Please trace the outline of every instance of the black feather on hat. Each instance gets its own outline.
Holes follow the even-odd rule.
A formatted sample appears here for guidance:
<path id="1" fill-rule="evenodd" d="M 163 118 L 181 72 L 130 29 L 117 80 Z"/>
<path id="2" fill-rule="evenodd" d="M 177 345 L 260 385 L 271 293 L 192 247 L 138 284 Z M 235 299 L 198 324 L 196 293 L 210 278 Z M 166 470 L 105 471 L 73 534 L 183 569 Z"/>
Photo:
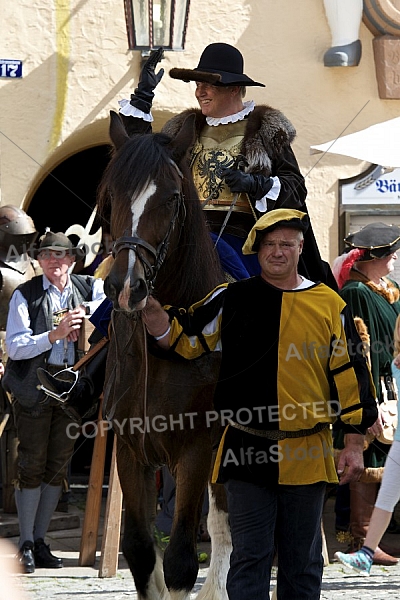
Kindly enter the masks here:
<path id="1" fill-rule="evenodd" d="M 349 235 L 345 239 L 345 244 L 351 248 L 357 248 L 366 250 L 361 260 L 366 261 L 385 257 L 393 253 L 400 248 L 400 228 L 394 225 L 388 225 L 382 222 L 376 222 L 367 225 L 359 231 Z"/>
<path id="2" fill-rule="evenodd" d="M 198 66 L 194 69 L 188 69 L 174 68 L 169 71 L 171 78 L 182 80 L 186 82 L 193 81 L 197 81 L 209 83 L 216 86 L 258 86 L 265 87 L 264 84 L 254 81 L 243 73 L 244 65 L 243 57 L 239 50 L 228 44 L 224 43 L 212 43 L 206 47 L 201 56 Z"/>

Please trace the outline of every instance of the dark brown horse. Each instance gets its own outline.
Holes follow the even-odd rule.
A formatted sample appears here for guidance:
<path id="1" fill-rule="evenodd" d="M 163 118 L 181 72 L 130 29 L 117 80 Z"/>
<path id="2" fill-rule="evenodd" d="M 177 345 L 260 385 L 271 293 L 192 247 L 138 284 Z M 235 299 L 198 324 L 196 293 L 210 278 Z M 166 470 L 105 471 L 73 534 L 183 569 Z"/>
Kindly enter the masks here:
<path id="1" fill-rule="evenodd" d="M 223 278 L 218 258 L 210 238 L 187 160 L 187 150 L 194 142 L 194 123 L 190 116 L 174 141 L 162 134 L 149 134 L 128 136 L 118 115 L 111 112 L 110 136 L 115 150 L 101 183 L 99 207 L 103 214 L 110 214 L 111 232 L 115 241 L 114 264 L 105 284 L 106 293 L 113 302 L 112 330 L 105 385 L 105 411 L 117 435 L 117 465 L 124 497 L 125 511 L 123 551 L 133 575 L 139 598 L 149 600 L 164 598 L 187 599 L 195 583 L 198 571 L 196 541 L 204 493 L 210 476 L 213 448 L 220 428 L 211 404 L 219 366 L 219 353 L 213 353 L 193 361 L 178 359 L 154 348 L 147 337 L 140 315 L 150 293 L 163 304 L 187 307 L 206 296 Z M 208 526 L 212 541 L 212 557 L 208 577 L 198 597 L 212 599 L 226 598 L 225 583 L 231 546 L 222 486 L 211 486 Z M 163 559 L 164 580 L 160 575 L 161 558 L 156 551 L 153 536 L 156 501 L 155 472 L 166 464 L 176 480 L 176 503 L 171 538 Z"/>

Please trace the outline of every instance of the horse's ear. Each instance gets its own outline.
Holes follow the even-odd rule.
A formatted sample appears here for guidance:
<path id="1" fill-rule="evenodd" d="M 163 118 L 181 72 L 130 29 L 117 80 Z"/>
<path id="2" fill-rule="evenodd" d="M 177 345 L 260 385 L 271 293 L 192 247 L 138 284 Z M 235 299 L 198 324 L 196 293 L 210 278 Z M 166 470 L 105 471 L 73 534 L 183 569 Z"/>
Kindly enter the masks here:
<path id="1" fill-rule="evenodd" d="M 172 150 L 172 156 L 175 162 L 179 164 L 181 160 L 187 153 L 188 149 L 192 147 L 195 141 L 195 119 L 196 117 L 194 113 L 192 113 L 185 119 L 179 132 L 177 135 L 172 141 L 169 146 Z"/>
<path id="2" fill-rule="evenodd" d="M 114 147 L 118 150 L 129 138 L 125 128 L 119 116 L 115 111 L 111 110 L 110 113 L 110 118 L 109 135 Z"/>

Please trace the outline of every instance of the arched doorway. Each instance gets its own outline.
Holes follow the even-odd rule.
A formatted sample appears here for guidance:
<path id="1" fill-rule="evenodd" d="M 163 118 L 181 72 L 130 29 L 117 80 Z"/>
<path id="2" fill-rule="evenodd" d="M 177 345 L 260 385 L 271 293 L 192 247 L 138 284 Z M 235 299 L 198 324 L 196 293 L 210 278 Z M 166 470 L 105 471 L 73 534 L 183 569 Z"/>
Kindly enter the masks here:
<path id="1" fill-rule="evenodd" d="M 26 211 L 32 218 L 39 233 L 44 233 L 46 226 L 52 230 L 65 232 L 70 225 L 77 224 L 86 225 L 96 203 L 96 191 L 102 175 L 110 156 L 110 145 L 99 145 L 76 153 L 63 161 L 52 170 L 37 188 Z"/>

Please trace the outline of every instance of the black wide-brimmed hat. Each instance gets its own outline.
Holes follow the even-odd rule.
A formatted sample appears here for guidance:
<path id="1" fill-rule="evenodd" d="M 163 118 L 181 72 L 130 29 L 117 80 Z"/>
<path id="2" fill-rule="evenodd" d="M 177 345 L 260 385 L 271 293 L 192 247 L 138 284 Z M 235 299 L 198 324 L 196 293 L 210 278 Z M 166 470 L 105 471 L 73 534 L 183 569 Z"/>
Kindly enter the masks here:
<path id="1" fill-rule="evenodd" d="M 242 251 L 244 255 L 254 254 L 258 252 L 261 239 L 265 233 L 281 227 L 296 229 L 304 233 L 309 228 L 309 218 L 307 213 L 294 209 L 275 209 L 263 215 L 255 224 L 249 233 L 247 238 L 243 246 Z"/>
<path id="2" fill-rule="evenodd" d="M 400 248 L 400 228 L 394 225 L 388 225 L 382 222 L 376 222 L 367 225 L 359 231 L 349 235 L 345 239 L 345 244 L 351 248 L 357 248 L 366 250 L 361 260 L 371 260 L 377 258 L 383 258 L 393 253 Z"/>
<path id="3" fill-rule="evenodd" d="M 41 237 L 39 245 L 35 252 L 36 256 L 42 252 L 49 251 L 59 252 L 61 254 L 73 256 L 80 260 L 86 256 L 86 248 L 83 246 L 74 246 L 70 238 L 61 232 L 55 233 L 47 230 L 45 234 Z"/>
<path id="4" fill-rule="evenodd" d="M 224 43 L 212 43 L 205 48 L 200 58 L 198 66 L 194 69 L 172 68 L 169 73 L 172 78 L 182 80 L 186 82 L 193 81 L 205 82 L 218 86 L 258 86 L 265 87 L 264 84 L 254 81 L 243 73 L 244 65 L 243 57 L 239 50 L 228 44 Z"/>

